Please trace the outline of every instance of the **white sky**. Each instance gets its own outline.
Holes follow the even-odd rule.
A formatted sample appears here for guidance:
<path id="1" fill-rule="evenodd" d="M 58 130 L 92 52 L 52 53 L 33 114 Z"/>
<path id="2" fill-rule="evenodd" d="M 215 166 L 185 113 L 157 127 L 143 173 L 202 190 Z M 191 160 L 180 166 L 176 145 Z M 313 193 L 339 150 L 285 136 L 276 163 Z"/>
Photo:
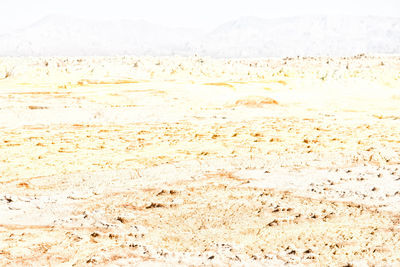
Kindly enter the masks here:
<path id="1" fill-rule="evenodd" d="M 143 19 L 147 21 L 168 26 L 193 27 L 209 30 L 225 22 L 244 16 L 253 16 L 267 18 L 284 17 L 300 15 L 313 15 L 317 14 L 328 15 L 368 15 L 400 17 L 400 0 L 268 0 L 149 0 L 0 0 L 0 33 L 8 32 L 16 29 L 25 27 L 48 15 L 55 14 L 61 14 L 84 18 L 107 19 Z"/>

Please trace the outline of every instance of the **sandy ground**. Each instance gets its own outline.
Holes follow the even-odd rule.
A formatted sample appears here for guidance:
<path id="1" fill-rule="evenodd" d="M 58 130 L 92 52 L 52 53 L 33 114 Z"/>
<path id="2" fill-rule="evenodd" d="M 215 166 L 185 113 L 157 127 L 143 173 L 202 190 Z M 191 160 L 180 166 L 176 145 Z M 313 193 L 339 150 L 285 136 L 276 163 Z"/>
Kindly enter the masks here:
<path id="1" fill-rule="evenodd" d="M 219 60 L 195 57 L 136 58 L 132 57 L 100 58 L 0 58 L 0 265 L 110 265 L 114 266 L 137 265 L 234 265 L 315 265 L 400 266 L 400 57 L 358 56 L 350 58 L 298 58 L 246 60 Z"/>

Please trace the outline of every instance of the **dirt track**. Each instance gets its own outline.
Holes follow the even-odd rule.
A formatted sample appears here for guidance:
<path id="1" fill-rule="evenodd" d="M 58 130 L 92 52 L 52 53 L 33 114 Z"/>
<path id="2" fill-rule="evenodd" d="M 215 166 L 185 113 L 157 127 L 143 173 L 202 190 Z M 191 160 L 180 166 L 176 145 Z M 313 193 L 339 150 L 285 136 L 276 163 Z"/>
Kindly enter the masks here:
<path id="1" fill-rule="evenodd" d="M 167 58 L 1 59 L 2 66 L 13 70 L 12 76 L 0 80 L 0 264 L 33 265 L 139 264 L 230 265 L 267 264 L 398 265 L 400 261 L 400 60 L 395 57 L 361 57 L 345 59 L 317 59 L 221 60 L 191 58 Z"/>

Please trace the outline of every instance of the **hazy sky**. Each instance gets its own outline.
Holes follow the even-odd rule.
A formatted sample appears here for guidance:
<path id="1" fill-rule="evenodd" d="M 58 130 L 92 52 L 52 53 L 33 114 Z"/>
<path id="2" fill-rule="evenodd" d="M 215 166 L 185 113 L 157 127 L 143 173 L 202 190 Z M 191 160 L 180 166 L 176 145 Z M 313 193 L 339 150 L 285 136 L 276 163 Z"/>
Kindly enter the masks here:
<path id="1" fill-rule="evenodd" d="M 313 14 L 352 15 L 370 15 L 400 17 L 400 0 L 275 0 L 271 1 L 267 0 L 192 0 L 82 0 L 0 0 L 0 33 L 10 31 L 27 26 L 47 15 L 54 14 L 70 15 L 81 18 L 112 19 L 143 19 L 155 23 L 170 26 L 196 27 L 208 30 L 224 22 L 244 16 L 254 16 L 268 18 Z"/>

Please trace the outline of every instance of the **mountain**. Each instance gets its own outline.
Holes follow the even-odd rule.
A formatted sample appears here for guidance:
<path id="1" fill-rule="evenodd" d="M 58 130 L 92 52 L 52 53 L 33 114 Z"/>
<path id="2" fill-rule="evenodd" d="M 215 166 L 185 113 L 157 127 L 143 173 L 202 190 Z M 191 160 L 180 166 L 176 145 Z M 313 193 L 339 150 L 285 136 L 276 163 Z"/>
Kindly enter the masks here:
<path id="1" fill-rule="evenodd" d="M 335 16 L 312 16 L 271 19 L 265 19 L 250 17 L 245 17 L 226 23 L 207 33 L 194 29 L 171 28 L 140 21 L 121 20 L 117 21 L 99 21 L 79 19 L 66 16 L 48 16 L 27 28 L 0 36 L 0 56 L 72 56 L 95 55 L 149 55 L 153 56 L 170 55 L 189 55 L 198 54 L 203 56 L 224 57 L 260 57 L 283 56 L 338 55 L 352 55 L 362 53 L 375 53 L 400 54 L 400 18 Z"/>
<path id="2" fill-rule="evenodd" d="M 203 53 L 216 56 L 251 57 L 274 56 L 319 55 L 352 55 L 362 53 L 386 53 L 391 54 L 400 52 L 400 18 L 369 17 L 323 16 L 308 16 L 277 19 L 243 18 L 222 25 L 207 35 L 199 49 L 203 49 Z"/>
<path id="3" fill-rule="evenodd" d="M 29 28 L 20 30 L 13 33 L 0 36 L 0 56 L 55 56 L 62 55 L 66 56 L 85 55 L 122 55 L 126 54 L 149 55 L 167 55 L 174 54 L 181 51 L 184 44 L 194 39 L 201 31 L 193 29 L 174 29 L 152 24 L 144 21 L 131 21 L 127 20 L 109 21 L 100 21 L 79 19 L 66 16 L 49 16 L 29 26 Z"/>

